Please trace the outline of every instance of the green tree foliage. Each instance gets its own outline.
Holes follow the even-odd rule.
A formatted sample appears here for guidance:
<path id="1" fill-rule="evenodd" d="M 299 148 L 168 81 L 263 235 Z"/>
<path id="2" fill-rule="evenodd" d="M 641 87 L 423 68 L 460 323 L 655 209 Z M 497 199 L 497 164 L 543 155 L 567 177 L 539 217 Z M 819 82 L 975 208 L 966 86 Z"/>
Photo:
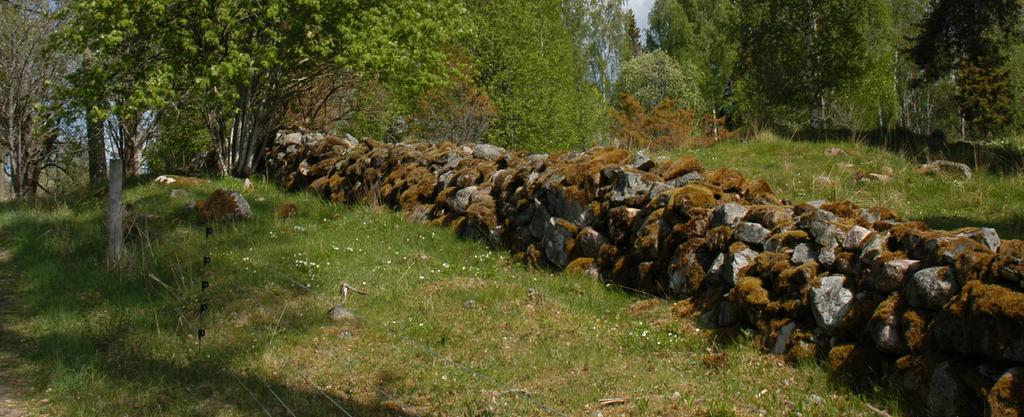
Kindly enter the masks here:
<path id="1" fill-rule="evenodd" d="M 632 96 L 648 109 L 653 108 L 666 99 L 672 100 L 676 106 L 699 111 L 704 109 L 705 105 L 699 89 L 703 74 L 692 64 L 681 64 L 662 50 L 656 50 L 636 57 L 625 64 L 618 82 L 617 90 L 620 95 Z"/>
<path id="2" fill-rule="evenodd" d="M 647 43 L 648 48 L 664 50 L 683 65 L 692 65 L 703 70 L 703 76 L 700 82 L 700 90 L 705 102 L 716 112 L 731 112 L 731 83 L 734 74 L 737 50 L 736 38 L 732 32 L 737 16 L 736 4 L 728 0 L 657 0 L 650 13 L 651 26 L 648 32 Z"/>
<path id="3" fill-rule="evenodd" d="M 487 93 L 474 84 L 472 77 L 474 71 L 468 57 L 461 53 L 451 53 L 450 64 L 452 68 L 452 81 L 446 85 L 435 87 L 425 93 L 417 102 L 412 117 L 412 130 L 415 137 L 429 141 L 450 141 L 458 143 L 471 143 L 483 141 L 487 132 L 497 115 L 497 111 Z"/>
<path id="4" fill-rule="evenodd" d="M 563 4 L 557 0 L 467 0 L 466 5 L 477 29 L 476 36 L 464 47 L 474 58 L 478 73 L 477 82 L 492 99 L 499 115 L 488 131 L 489 141 L 509 147 L 530 150 L 563 149 L 588 141 L 588 120 L 594 120 L 596 111 L 603 111 L 590 103 L 599 103 L 599 95 L 592 90 L 584 87 L 586 79 L 572 32 L 563 21 Z"/>
<path id="5" fill-rule="evenodd" d="M 599 90 L 607 102 L 613 97 L 614 82 L 620 72 L 621 64 L 635 55 L 633 41 L 628 32 L 631 14 L 626 14 L 624 0 L 563 0 L 563 19 L 573 37 L 576 48 L 580 56 L 579 60 L 588 81 Z"/>
<path id="6" fill-rule="evenodd" d="M 867 6 L 869 11 L 865 17 L 867 44 L 871 46 L 866 49 L 864 59 L 865 70 L 862 75 L 851 80 L 847 86 L 838 92 L 835 102 L 838 111 L 833 111 L 830 116 L 839 125 L 855 129 L 889 128 L 900 115 L 900 110 L 897 86 L 898 45 L 902 35 L 898 32 L 893 14 L 893 3 L 888 0 L 866 0 L 862 2 Z"/>
<path id="7" fill-rule="evenodd" d="M 124 113 L 161 107 L 173 100 L 177 92 L 195 93 L 204 105 L 207 124 L 226 170 L 237 176 L 249 176 L 257 166 L 262 150 L 287 111 L 284 105 L 313 86 L 318 78 L 340 70 L 376 74 L 410 95 L 437 81 L 444 62 L 443 45 L 456 36 L 462 9 L 455 1 L 346 1 L 310 0 L 302 1 L 270 0 L 254 2 L 240 0 L 206 1 L 143 0 L 73 2 L 69 15 L 74 19 L 65 34 L 68 41 L 77 51 L 94 53 L 99 64 L 90 66 L 79 77 L 79 94 L 94 96 L 123 91 Z"/>
<path id="8" fill-rule="evenodd" d="M 870 27 L 868 17 L 872 11 L 869 3 L 833 0 L 799 2 L 788 0 L 740 0 L 736 3 L 741 11 L 738 27 L 740 70 L 749 94 L 764 105 L 785 107 L 810 113 L 811 126 L 822 127 L 826 98 L 844 89 L 867 72 L 870 64 L 867 53 Z"/>
<path id="9" fill-rule="evenodd" d="M 155 121 L 154 136 L 142 152 L 149 172 L 162 173 L 186 173 L 190 168 L 189 163 L 199 155 L 210 150 L 212 146 L 212 141 L 200 108 L 199 104 L 195 98 L 181 97 L 177 101 L 175 108 L 163 111 L 160 117 Z"/>
<path id="10" fill-rule="evenodd" d="M 1024 134 L 1024 42 L 1018 42 L 1010 48 L 1009 56 L 1007 66 L 1009 73 L 1010 82 L 1013 89 L 1013 102 L 1010 115 L 1012 124 L 1012 129 L 1019 134 Z"/>
<path id="11" fill-rule="evenodd" d="M 923 69 L 923 78 L 927 81 L 936 81 L 951 75 L 955 76 L 957 91 L 956 95 L 961 114 L 973 131 L 990 137 L 1010 125 L 1011 106 L 1013 102 L 1013 89 L 1007 64 L 1011 47 L 1019 38 L 1023 5 L 1017 0 L 983 0 L 968 2 L 949 0 L 933 0 L 923 21 L 920 32 L 911 51 L 914 61 Z"/>

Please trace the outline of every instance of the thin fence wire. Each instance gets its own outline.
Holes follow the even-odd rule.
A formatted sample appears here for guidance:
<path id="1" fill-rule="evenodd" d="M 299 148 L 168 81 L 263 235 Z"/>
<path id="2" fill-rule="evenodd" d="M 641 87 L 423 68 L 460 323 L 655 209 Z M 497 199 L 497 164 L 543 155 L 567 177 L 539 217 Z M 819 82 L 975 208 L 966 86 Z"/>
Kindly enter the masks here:
<path id="1" fill-rule="evenodd" d="M 349 417 L 355 417 L 350 413 L 339 403 L 331 396 L 324 391 L 320 386 L 314 383 L 306 377 L 308 383 L 309 383 L 322 395 L 344 414 Z"/>
<path id="2" fill-rule="evenodd" d="M 238 377 L 232 372 L 225 372 L 232 376 L 235 380 L 249 395 L 252 398 L 268 417 L 274 417 L 267 409 L 259 400 L 255 394 L 248 387 L 244 385 Z"/>
<path id="3" fill-rule="evenodd" d="M 197 353 L 201 355 L 202 349 L 202 340 L 206 334 L 208 324 L 206 318 L 209 308 L 210 300 L 207 296 L 206 291 L 210 285 L 209 281 L 212 275 L 210 271 L 210 266 L 213 261 L 209 240 L 213 232 L 213 227 L 204 227 L 204 233 L 202 267 L 201 271 L 199 302 L 200 306 L 199 311 L 197 339 L 198 347 Z M 221 371 L 232 376 L 233 379 L 244 389 L 260 408 L 268 417 L 273 417 L 266 407 L 259 400 L 255 393 L 246 386 L 238 377 L 235 373 L 225 367 L 221 367 Z M 292 410 L 274 390 L 271 386 L 264 381 L 259 375 L 253 374 L 256 378 L 286 410 L 293 417 L 298 417 Z M 272 337 L 268 344 L 273 341 Z"/>
<path id="4" fill-rule="evenodd" d="M 286 410 L 292 417 L 297 417 L 295 413 L 292 410 L 281 398 L 273 389 L 270 385 L 265 382 L 259 375 L 254 373 L 254 375 L 261 384 L 269 391 L 270 391 L 273 396 Z"/>

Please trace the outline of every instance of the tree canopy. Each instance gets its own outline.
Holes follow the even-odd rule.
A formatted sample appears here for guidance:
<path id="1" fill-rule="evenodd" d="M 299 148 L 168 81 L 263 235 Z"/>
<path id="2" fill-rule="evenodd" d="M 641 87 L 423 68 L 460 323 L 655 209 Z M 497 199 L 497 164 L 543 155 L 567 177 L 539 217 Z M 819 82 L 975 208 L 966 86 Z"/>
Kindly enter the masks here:
<path id="1" fill-rule="evenodd" d="M 667 99 L 672 100 L 679 106 L 691 109 L 703 109 L 705 105 L 699 90 L 699 84 L 703 74 L 692 64 L 680 64 L 663 51 L 657 50 L 652 52 L 643 54 L 625 64 L 618 85 L 618 94 L 633 96 L 642 104 L 650 109 Z"/>
<path id="2" fill-rule="evenodd" d="M 78 93 L 87 96 L 101 96 L 96 102 L 111 102 L 112 93 L 123 97 L 109 110 L 116 115 L 167 106 L 183 92 L 201 96 L 212 135 L 218 146 L 225 169 L 238 176 L 247 176 L 254 171 L 260 151 L 286 111 L 282 106 L 297 95 L 304 94 L 318 77 L 331 71 L 370 72 L 401 87 L 402 92 L 411 95 L 440 80 L 444 61 L 443 46 L 458 35 L 463 8 L 455 1 L 344 1 L 310 0 L 298 2 L 279 0 L 253 2 L 241 0 L 205 1 L 144 0 L 72 2 L 68 12 L 72 19 L 65 32 L 67 41 L 76 51 L 95 55 L 98 64 L 82 68 L 77 78 Z"/>

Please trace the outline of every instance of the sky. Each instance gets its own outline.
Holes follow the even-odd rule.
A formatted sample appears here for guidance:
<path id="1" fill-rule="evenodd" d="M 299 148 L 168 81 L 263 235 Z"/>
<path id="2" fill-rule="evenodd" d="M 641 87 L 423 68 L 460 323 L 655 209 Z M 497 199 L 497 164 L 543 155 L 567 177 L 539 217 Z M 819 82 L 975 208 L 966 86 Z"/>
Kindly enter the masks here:
<path id="1" fill-rule="evenodd" d="M 648 20 L 648 14 L 656 0 L 628 0 L 627 2 L 630 9 L 632 9 L 637 21 L 637 25 L 643 30 L 647 29 L 649 25 Z"/>

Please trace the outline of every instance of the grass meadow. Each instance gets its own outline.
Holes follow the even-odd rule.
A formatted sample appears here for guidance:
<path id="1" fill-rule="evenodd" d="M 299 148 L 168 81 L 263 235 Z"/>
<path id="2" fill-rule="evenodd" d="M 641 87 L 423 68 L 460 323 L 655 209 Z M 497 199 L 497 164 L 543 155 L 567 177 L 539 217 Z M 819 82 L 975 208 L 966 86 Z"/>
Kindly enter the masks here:
<path id="1" fill-rule="evenodd" d="M 105 240 L 103 207 L 98 199 L 6 203 L 0 209 L 1 274 L 15 277 L 6 292 L 16 301 L 4 311 L 0 357 L 12 359 L 11 377 L 25 382 L 23 407 L 32 415 L 75 416 L 322 416 L 692 416 L 820 416 L 877 415 L 873 408 L 900 415 L 899 395 L 887 386 L 859 392 L 834 380 L 819 363 L 789 363 L 761 351 L 752 337 L 725 338 L 671 314 L 671 301 L 631 294 L 588 277 L 531 270 L 512 261 L 508 253 L 458 238 L 451 230 L 411 223 L 389 210 L 360 206 L 337 206 L 303 193 L 285 194 L 271 184 L 256 180 L 255 190 L 247 194 L 255 220 L 213 225 L 214 234 L 206 239 L 201 225 L 184 208 L 187 198 L 171 198 L 169 186 L 139 183 L 126 191 L 134 213 L 154 215 L 129 241 L 131 265 L 122 271 L 108 272 L 103 263 Z M 709 168 L 728 166 L 772 183 L 779 195 L 792 200 L 849 199 L 861 205 L 889 205 L 905 216 L 946 228 L 970 225 L 992 225 L 1005 237 L 1021 237 L 1022 180 L 980 174 L 966 182 L 919 176 L 904 158 L 861 145 L 793 142 L 770 136 L 746 142 L 725 143 L 693 151 Z M 850 170 L 881 171 L 889 168 L 894 180 L 887 183 L 858 183 Z M 340 321 L 329 319 L 328 309 L 343 302 L 344 283 L 366 294 L 350 292 L 343 305 L 357 317 Z M 218 187 L 241 189 L 239 180 L 227 179 L 189 189 L 190 198 L 201 198 Z M 298 217 L 275 219 L 274 210 L 286 201 L 299 204 Z M 202 295 L 210 309 L 201 319 L 198 314 L 201 280 L 206 272 L 211 285 Z M 830 147 L 841 147 L 850 156 L 826 156 Z M 200 326 L 208 332 L 201 345 L 195 336 Z M 208 252 L 213 262 L 205 269 L 201 258 Z"/>

